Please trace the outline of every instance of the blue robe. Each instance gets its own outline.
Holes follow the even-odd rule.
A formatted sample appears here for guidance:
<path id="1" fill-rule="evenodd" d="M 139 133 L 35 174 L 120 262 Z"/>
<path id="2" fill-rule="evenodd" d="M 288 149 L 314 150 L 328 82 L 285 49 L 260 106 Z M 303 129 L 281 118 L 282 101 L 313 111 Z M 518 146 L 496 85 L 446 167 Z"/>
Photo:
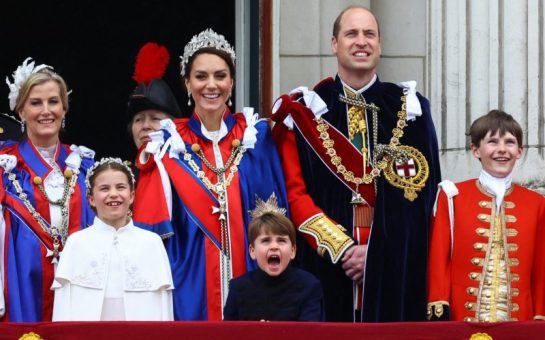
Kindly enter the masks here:
<path id="1" fill-rule="evenodd" d="M 140 165 L 140 174 L 135 201 L 134 224 L 155 232 L 166 238 L 165 243 L 172 270 L 174 285 L 174 306 L 175 320 L 222 320 L 223 298 L 227 292 L 222 290 L 222 282 L 219 254 L 221 249 L 219 214 L 213 212 L 212 208 L 217 206 L 216 194 L 209 190 L 196 175 L 182 155 L 178 159 L 170 158 L 168 150 L 162 159 L 172 188 L 172 219 L 168 214 L 166 198 L 157 166 L 149 165 L 152 161 Z M 233 276 L 238 276 L 256 268 L 256 263 L 249 257 L 247 231 L 250 220 L 249 211 L 255 208 L 257 196 L 265 201 L 275 192 L 280 207 L 287 207 L 286 191 L 281 164 L 266 121 L 260 121 L 254 126 L 257 130 L 255 147 L 246 150 L 230 185 L 227 190 L 228 210 L 226 216 L 229 222 L 230 252 Z M 215 165 L 212 142 L 203 136 L 199 119 L 194 115 L 191 119 L 176 119 L 176 128 L 193 160 L 214 184 L 218 180 L 191 149 L 193 144 L 198 144 L 209 161 Z M 243 140 L 247 124 L 242 114 L 225 113 L 224 120 L 228 132 L 219 142 L 224 165 L 229 157 L 234 139 Z"/>
<path id="2" fill-rule="evenodd" d="M 53 293 L 50 288 L 53 281 L 53 257 L 47 255 L 53 248 L 52 239 L 34 219 L 19 197 L 15 188 L 4 169 L 0 167 L 0 200 L 3 207 L 3 216 L 6 223 L 6 231 L 5 242 L 0 249 L 5 249 L 4 268 L 5 268 L 4 289 L 6 300 L 6 314 L 1 320 L 13 322 L 32 322 L 51 321 L 53 302 Z M 18 180 L 32 205 L 49 226 L 49 203 L 33 182 L 35 175 L 45 179 L 52 168 L 41 156 L 29 140 L 24 140 L 19 143 L 7 143 L 3 145 L 0 153 L 17 156 L 17 166 L 11 171 Z M 93 159 L 83 157 L 75 189 L 70 198 L 68 235 L 91 224 L 95 215 L 87 202 L 85 183 L 86 171 L 94 164 Z M 68 145 L 59 145 L 56 152 L 56 161 L 62 171 L 66 168 L 65 161 L 70 152 Z"/>
<path id="3" fill-rule="evenodd" d="M 418 94 L 423 114 L 414 121 L 409 121 L 399 144 L 413 146 L 424 155 L 431 170 L 424 188 L 413 202 L 404 198 L 404 191 L 393 186 L 382 176 L 375 178 L 376 190 L 374 212 L 368 246 L 365 273 L 362 317 L 364 321 L 409 321 L 426 320 L 426 269 L 429 227 L 437 185 L 440 180 L 440 172 L 437 141 L 428 101 Z M 336 177 L 318 156 L 297 127 L 289 131 L 284 124 L 277 122 L 274 137 L 283 136 L 277 140 L 282 153 L 297 153 L 300 165 L 301 175 L 306 191 L 316 206 L 328 217 L 346 228 L 346 233 L 355 238 L 351 233 L 354 219 L 353 208 L 351 204 L 352 191 Z M 354 321 L 354 310 L 353 283 L 345 274 L 340 261 L 334 265 L 329 259 L 318 256 L 315 248 L 300 238 L 297 260 L 303 268 L 315 274 L 322 281 L 326 307 L 326 317 L 328 321 Z M 394 84 L 377 81 L 362 93 L 366 103 L 378 105 L 378 143 L 389 144 L 393 129 L 398 121 L 397 113 L 401 108 L 402 89 Z M 339 94 L 344 94 L 342 82 L 337 78 L 324 80 L 314 89 L 326 104 L 328 111 L 321 117 L 344 135 L 348 136 L 346 104 L 339 100 Z M 281 147 L 285 137 L 293 131 L 296 135 L 296 151 Z M 299 221 L 303 221 L 305 212 L 295 211 L 292 205 L 292 217 L 300 212 Z M 286 176 L 291 176 L 289 169 L 294 167 L 284 161 Z M 300 194 L 290 194 L 288 185 L 289 198 L 299 199 Z M 372 122 L 371 112 L 367 109 L 367 121 Z M 371 135 L 369 148 L 374 151 L 373 139 Z M 317 213 L 315 208 L 307 216 Z M 367 131 L 373 131 L 370 125 Z"/>

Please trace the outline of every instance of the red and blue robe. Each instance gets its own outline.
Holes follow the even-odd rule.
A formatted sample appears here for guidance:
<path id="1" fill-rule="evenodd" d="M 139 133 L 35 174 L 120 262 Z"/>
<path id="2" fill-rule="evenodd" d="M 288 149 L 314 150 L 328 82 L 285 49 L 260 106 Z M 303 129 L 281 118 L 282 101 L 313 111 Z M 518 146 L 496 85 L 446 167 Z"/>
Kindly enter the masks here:
<path id="1" fill-rule="evenodd" d="M 138 162 L 140 171 L 134 207 L 134 220 L 136 225 L 155 232 L 164 238 L 172 270 L 174 285 L 174 311 L 176 320 L 222 320 L 223 299 L 228 295 L 222 288 L 220 258 L 221 244 L 219 215 L 212 210 L 218 206 L 217 196 L 203 184 L 181 154 L 176 158 L 172 158 L 167 151 L 161 159 L 168 176 L 167 182 L 161 180 L 161 171 L 151 159 L 144 164 Z M 227 189 L 227 216 L 230 244 L 229 244 L 232 275 L 236 277 L 256 268 L 256 263 L 249 257 L 247 230 L 250 220 L 249 211 L 255 208 L 257 196 L 265 201 L 275 192 L 280 207 L 287 207 L 286 191 L 281 164 L 266 121 L 262 120 L 255 124 L 257 140 L 253 148 L 247 148 L 230 185 Z M 201 133 L 201 122 L 194 114 L 190 119 L 175 119 L 176 129 L 193 160 L 213 184 L 217 183 L 217 175 L 204 165 L 191 148 L 192 144 L 199 144 L 206 158 L 215 166 L 213 144 Z M 233 140 L 243 141 L 247 123 L 242 113 L 233 114 L 227 111 L 223 117 L 228 132 L 218 143 L 224 165 L 231 154 Z"/>
<path id="2" fill-rule="evenodd" d="M 46 257 L 54 248 L 52 239 L 36 221 L 19 197 L 6 172 L 0 166 L 0 201 L 6 226 L 4 244 L 0 245 L 4 252 L 4 295 L 6 299 L 6 312 L 0 321 L 19 322 L 31 322 L 52 321 L 53 293 L 50 288 L 54 277 L 53 256 Z M 49 203 L 33 180 L 37 175 L 44 180 L 53 169 L 43 158 L 28 139 L 18 143 L 3 143 L 0 154 L 14 155 L 17 159 L 17 165 L 11 172 L 15 175 L 32 205 L 49 226 L 50 218 L 50 208 Z M 83 157 L 77 182 L 70 197 L 68 234 L 86 227 L 93 221 L 94 214 L 87 202 L 86 196 L 85 179 L 87 170 L 93 163 L 93 159 Z M 66 145 L 58 145 L 54 158 L 62 171 L 66 168 L 65 160 L 70 153 L 70 147 Z"/>

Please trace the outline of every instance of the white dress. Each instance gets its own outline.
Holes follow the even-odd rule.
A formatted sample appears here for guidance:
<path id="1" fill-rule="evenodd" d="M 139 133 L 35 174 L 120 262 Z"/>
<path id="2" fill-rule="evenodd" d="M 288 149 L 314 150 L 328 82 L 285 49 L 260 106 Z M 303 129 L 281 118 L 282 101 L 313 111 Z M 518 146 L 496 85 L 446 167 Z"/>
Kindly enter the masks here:
<path id="1" fill-rule="evenodd" d="M 125 226 L 117 230 L 96 217 L 92 226 L 71 235 L 68 239 L 61 255 L 52 289 L 56 290 L 53 311 L 53 321 L 92 321 L 105 320 L 152 321 L 173 320 L 172 290 L 173 286 L 171 272 L 167 255 L 162 241 L 158 235 L 134 226 L 132 220 Z"/>

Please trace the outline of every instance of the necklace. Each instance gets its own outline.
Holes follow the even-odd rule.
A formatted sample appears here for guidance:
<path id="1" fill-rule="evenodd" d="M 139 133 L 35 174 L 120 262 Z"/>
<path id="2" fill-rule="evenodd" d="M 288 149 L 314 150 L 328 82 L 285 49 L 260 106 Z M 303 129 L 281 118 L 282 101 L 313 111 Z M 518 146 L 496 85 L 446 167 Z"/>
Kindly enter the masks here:
<path id="1" fill-rule="evenodd" d="M 226 198 L 226 190 L 231 183 L 242 159 L 243 155 L 246 150 L 241 145 L 239 139 L 234 139 L 230 156 L 224 166 L 220 168 L 213 166 L 204 155 L 199 144 L 193 144 L 191 147 L 192 151 L 201 159 L 202 163 L 212 171 L 217 174 L 218 182 L 214 185 L 205 175 L 205 174 L 194 161 L 191 154 L 185 150 L 184 154 L 184 159 L 206 187 L 217 195 L 219 208 L 214 206 L 213 213 L 219 213 L 221 240 L 221 248 L 225 256 L 229 257 L 229 251 L 228 232 L 226 222 L 227 205 Z M 225 177 L 226 170 L 230 170 L 229 176 Z"/>
<path id="2" fill-rule="evenodd" d="M 241 146 L 240 140 L 236 139 L 232 142 L 231 154 L 223 167 L 219 168 L 212 165 L 204 155 L 199 144 L 194 143 L 191 147 L 192 151 L 201 159 L 202 163 L 212 171 L 217 174 L 218 181 L 215 185 L 206 177 L 204 172 L 197 165 L 189 152 L 183 151 L 185 160 L 201 181 L 206 187 L 217 195 L 219 207 L 213 207 L 212 214 L 218 213 L 220 223 L 221 251 L 222 255 L 221 260 L 221 270 L 222 282 L 228 282 L 231 278 L 231 269 L 229 243 L 229 235 L 227 221 L 227 207 L 226 192 L 234 177 L 246 149 Z M 228 169 L 231 171 L 226 178 L 225 174 Z"/>
<path id="3" fill-rule="evenodd" d="M 392 135 L 389 145 L 378 144 L 378 120 L 377 115 L 380 108 L 373 104 L 368 104 L 363 100 L 340 95 L 339 100 L 349 105 L 355 106 L 363 110 L 370 110 L 372 114 L 372 125 L 373 141 L 375 148 L 368 163 L 372 168 L 369 174 L 364 169 L 362 177 L 358 177 L 342 163 L 342 158 L 338 156 L 334 146 L 335 142 L 330 137 L 327 131 L 330 126 L 323 118 L 317 118 L 317 129 L 323 146 L 326 150 L 326 153 L 330 158 L 331 163 L 336 167 L 336 172 L 342 175 L 345 181 L 356 185 L 356 190 L 350 203 L 356 204 L 363 203 L 363 199 L 357 190 L 360 184 L 370 184 L 376 177 L 380 176 L 382 170 L 386 169 L 389 163 L 393 159 L 407 161 L 408 157 L 406 152 L 403 148 L 398 148 L 399 140 L 404 134 L 403 130 L 406 126 L 406 119 L 407 115 L 406 111 L 405 96 L 401 96 L 402 108 L 397 114 L 398 120 L 396 125 L 392 130 Z M 367 164 L 364 161 L 364 168 Z"/>
<path id="4" fill-rule="evenodd" d="M 52 251 L 53 261 L 55 261 L 59 254 L 59 249 L 61 245 L 64 246 L 68 233 L 68 215 L 70 196 L 74 191 L 74 188 L 77 181 L 78 170 L 69 171 L 71 175 L 67 181 L 66 178 L 62 198 L 54 202 L 51 201 L 45 192 L 43 187 L 41 178 L 36 176 L 33 181 L 40 189 L 40 190 L 45 196 L 49 203 L 57 205 L 61 207 L 61 222 L 60 226 L 48 225 L 47 221 L 41 215 L 30 202 L 15 174 L 11 172 L 8 172 L 8 178 L 14 186 L 18 196 L 22 201 L 24 205 L 40 226 L 52 239 L 54 248 Z"/>
<path id="5" fill-rule="evenodd" d="M 42 179 L 38 176 L 34 177 L 33 181 L 35 185 L 37 185 L 40 191 L 50 204 L 60 206 L 62 207 L 70 194 L 70 189 L 74 189 L 70 184 L 70 179 L 73 175 L 73 173 L 70 169 L 66 169 L 64 173 L 64 180 L 63 193 L 61 197 L 57 200 L 51 200 L 44 187 Z"/>

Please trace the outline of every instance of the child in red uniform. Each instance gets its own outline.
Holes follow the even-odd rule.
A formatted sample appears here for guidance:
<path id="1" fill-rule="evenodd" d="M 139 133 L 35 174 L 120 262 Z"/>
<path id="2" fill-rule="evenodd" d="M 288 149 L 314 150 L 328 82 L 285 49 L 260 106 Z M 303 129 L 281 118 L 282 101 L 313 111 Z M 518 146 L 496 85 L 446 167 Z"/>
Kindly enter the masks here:
<path id="1" fill-rule="evenodd" d="M 447 181 L 441 182 L 431 234 L 428 279 L 428 319 L 459 320 L 475 322 L 491 322 L 517 320 L 545 319 L 545 228 L 545 197 L 512 182 L 512 171 L 515 163 L 522 155 L 522 129 L 512 116 L 502 111 L 494 110 L 474 121 L 470 128 L 471 152 L 481 162 L 482 168 L 479 178 L 457 183 Z"/>

